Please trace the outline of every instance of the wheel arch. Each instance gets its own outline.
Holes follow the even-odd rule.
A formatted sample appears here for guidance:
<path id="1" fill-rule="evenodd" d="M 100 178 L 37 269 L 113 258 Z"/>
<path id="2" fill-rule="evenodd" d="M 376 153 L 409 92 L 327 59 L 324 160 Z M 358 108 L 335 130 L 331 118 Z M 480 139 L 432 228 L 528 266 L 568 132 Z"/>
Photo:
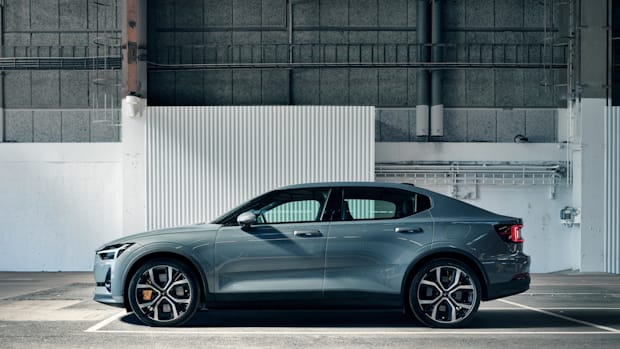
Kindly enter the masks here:
<path id="1" fill-rule="evenodd" d="M 476 273 L 476 275 L 480 281 L 480 285 L 482 294 L 481 300 L 486 300 L 488 297 L 488 278 L 480 262 L 473 256 L 465 251 L 452 248 L 443 248 L 438 250 L 436 249 L 420 256 L 410 264 L 406 271 L 401 287 L 401 296 L 403 306 L 407 307 L 408 297 L 407 297 L 409 287 L 417 271 L 421 266 L 430 261 L 442 258 L 448 258 L 457 260 L 464 263 Z"/>
<path id="2" fill-rule="evenodd" d="M 128 290 L 132 275 L 145 263 L 151 260 L 162 258 L 167 258 L 176 260 L 188 266 L 194 275 L 199 278 L 197 283 L 199 288 L 199 296 L 200 294 L 199 303 L 205 304 L 208 291 L 208 287 L 205 275 L 198 266 L 198 264 L 192 259 L 186 256 L 172 252 L 152 252 L 140 257 L 134 261 L 128 269 L 128 271 L 125 275 L 123 285 L 123 294 L 124 306 L 129 312 L 131 309 L 128 298 L 129 294 Z"/>

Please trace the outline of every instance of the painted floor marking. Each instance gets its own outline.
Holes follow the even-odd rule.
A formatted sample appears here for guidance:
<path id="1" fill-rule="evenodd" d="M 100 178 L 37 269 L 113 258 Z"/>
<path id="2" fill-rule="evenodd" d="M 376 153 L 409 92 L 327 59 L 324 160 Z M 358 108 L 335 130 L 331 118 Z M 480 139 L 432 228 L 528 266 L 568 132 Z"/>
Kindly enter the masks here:
<path id="1" fill-rule="evenodd" d="M 620 331 L 610 327 L 599 325 L 589 322 L 550 312 L 545 310 L 620 310 L 620 308 L 587 308 L 583 307 L 567 308 L 535 308 L 514 302 L 505 300 L 497 300 L 514 307 L 494 308 L 481 309 L 482 311 L 499 310 L 529 310 L 583 325 L 596 328 L 603 331 L 481 331 L 448 331 L 444 330 L 430 331 L 369 331 L 365 329 L 358 331 L 340 331 L 336 330 L 330 331 L 311 330 L 297 331 L 267 330 L 235 330 L 229 331 L 206 329 L 200 331 L 179 329 L 173 330 L 101 330 L 106 326 L 128 314 L 125 310 L 111 316 L 88 328 L 83 332 L 92 333 L 140 334 L 163 334 L 178 335 L 180 334 L 205 335 L 306 335 L 310 334 L 317 335 L 407 335 L 412 336 L 435 335 L 557 335 L 572 334 L 587 335 L 610 334 L 620 334 Z"/>
<path id="2" fill-rule="evenodd" d="M 101 321 L 87 329 L 83 332 L 100 332 L 99 330 L 104 327 L 108 325 L 118 319 L 127 314 L 128 313 L 124 310 L 107 318 Z"/>
<path id="3" fill-rule="evenodd" d="M 600 330 L 608 331 L 614 333 L 620 333 L 620 330 L 615 329 L 607 326 L 600 325 L 590 322 L 577 319 L 563 315 L 540 309 L 514 302 L 503 299 L 500 299 L 499 302 L 501 302 L 526 309 L 540 313 L 558 318 L 580 324 L 596 328 Z"/>
<path id="4" fill-rule="evenodd" d="M 368 331 L 368 329 L 357 331 L 284 331 L 278 330 L 262 331 L 258 330 L 244 331 L 232 331 L 212 330 L 206 329 L 202 331 L 194 331 L 196 330 L 184 331 L 180 329 L 176 331 L 166 330 L 101 330 L 91 331 L 91 333 L 130 334 L 189 335 L 237 336 L 240 335 L 272 335 L 323 335 L 327 336 L 332 335 L 341 335 L 366 336 L 383 335 L 387 336 L 394 335 L 419 336 L 430 335 L 531 335 L 618 335 L 620 332 L 600 331 L 495 331 L 392 331 Z"/>

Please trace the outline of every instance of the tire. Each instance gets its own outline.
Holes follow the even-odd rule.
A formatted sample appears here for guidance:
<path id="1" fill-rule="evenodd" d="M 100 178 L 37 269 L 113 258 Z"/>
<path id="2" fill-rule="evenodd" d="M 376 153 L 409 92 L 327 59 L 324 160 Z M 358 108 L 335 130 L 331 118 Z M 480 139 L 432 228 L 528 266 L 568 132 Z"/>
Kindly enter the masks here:
<path id="1" fill-rule="evenodd" d="M 479 307 L 481 296 L 481 289 L 478 277 L 467 265 L 457 260 L 448 258 L 429 261 L 418 270 L 411 282 L 408 295 L 410 310 L 418 320 L 428 326 L 436 328 L 456 328 L 465 326 L 473 319 Z"/>
<path id="2" fill-rule="evenodd" d="M 177 260 L 166 258 L 159 258 L 147 262 L 143 265 L 132 275 L 128 289 L 128 298 L 131 308 L 140 321 L 151 326 L 176 326 L 181 325 L 190 320 L 198 309 L 199 297 L 199 289 L 196 277 L 188 266 Z"/>

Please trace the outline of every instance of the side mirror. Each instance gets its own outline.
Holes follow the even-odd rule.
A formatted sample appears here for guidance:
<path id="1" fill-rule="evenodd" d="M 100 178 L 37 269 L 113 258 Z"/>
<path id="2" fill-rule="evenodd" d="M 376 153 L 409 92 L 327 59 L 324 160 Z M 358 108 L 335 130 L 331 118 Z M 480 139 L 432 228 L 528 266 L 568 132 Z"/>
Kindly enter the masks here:
<path id="1" fill-rule="evenodd" d="M 241 214 L 237 217 L 237 221 L 242 228 L 246 229 L 251 227 L 251 225 L 256 224 L 257 218 L 255 214 L 251 212 L 248 211 Z"/>

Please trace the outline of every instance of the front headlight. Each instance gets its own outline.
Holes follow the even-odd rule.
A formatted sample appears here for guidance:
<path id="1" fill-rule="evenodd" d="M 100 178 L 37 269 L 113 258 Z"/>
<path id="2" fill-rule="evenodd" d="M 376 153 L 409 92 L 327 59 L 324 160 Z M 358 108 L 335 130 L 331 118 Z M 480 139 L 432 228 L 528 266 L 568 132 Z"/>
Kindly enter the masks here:
<path id="1" fill-rule="evenodd" d="M 100 259 L 105 260 L 112 260 L 117 258 L 128 248 L 134 244 L 132 243 L 126 243 L 124 244 L 120 244 L 110 245 L 105 247 L 101 249 L 96 252 Z"/>

